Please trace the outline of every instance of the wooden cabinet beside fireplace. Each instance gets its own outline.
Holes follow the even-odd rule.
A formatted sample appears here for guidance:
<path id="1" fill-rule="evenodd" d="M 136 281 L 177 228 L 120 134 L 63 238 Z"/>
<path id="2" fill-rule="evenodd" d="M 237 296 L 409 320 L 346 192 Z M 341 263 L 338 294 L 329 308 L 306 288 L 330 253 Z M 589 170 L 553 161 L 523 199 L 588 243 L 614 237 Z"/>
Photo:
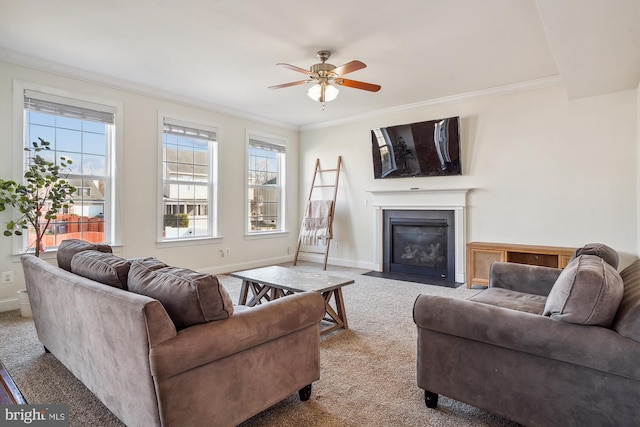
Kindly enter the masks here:
<path id="1" fill-rule="evenodd" d="M 544 266 L 556 268 L 564 268 L 568 263 L 576 248 L 563 247 L 543 246 L 498 243 L 480 242 L 471 242 L 467 244 L 467 252 L 466 256 L 467 266 L 467 288 L 471 288 L 472 284 L 488 286 L 490 267 L 493 262 L 514 262 L 523 264 Z"/>

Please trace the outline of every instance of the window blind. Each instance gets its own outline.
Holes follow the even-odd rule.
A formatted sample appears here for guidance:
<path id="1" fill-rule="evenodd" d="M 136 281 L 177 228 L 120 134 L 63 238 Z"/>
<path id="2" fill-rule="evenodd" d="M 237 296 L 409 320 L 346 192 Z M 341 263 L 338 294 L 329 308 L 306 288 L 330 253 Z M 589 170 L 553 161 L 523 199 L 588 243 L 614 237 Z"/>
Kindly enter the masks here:
<path id="1" fill-rule="evenodd" d="M 217 141 L 217 132 L 212 130 L 205 129 L 192 127 L 172 120 L 168 120 L 163 118 L 164 133 L 169 134 L 181 136 L 186 136 L 201 139 L 212 141 Z"/>
<path id="2" fill-rule="evenodd" d="M 44 93 L 28 90 L 24 90 L 24 108 L 28 110 L 78 119 L 91 121 L 108 124 L 115 124 L 115 107 L 108 106 Z"/>
<path id="3" fill-rule="evenodd" d="M 280 153 L 285 153 L 285 146 L 264 141 L 260 140 L 253 139 L 249 139 L 250 146 L 259 149 Z"/>

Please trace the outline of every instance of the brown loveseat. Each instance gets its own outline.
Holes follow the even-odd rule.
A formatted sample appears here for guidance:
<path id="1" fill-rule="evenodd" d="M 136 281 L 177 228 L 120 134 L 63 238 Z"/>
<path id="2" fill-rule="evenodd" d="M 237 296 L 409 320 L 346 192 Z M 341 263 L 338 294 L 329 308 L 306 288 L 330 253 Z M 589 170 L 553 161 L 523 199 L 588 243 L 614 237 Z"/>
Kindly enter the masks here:
<path id="1" fill-rule="evenodd" d="M 440 394 L 495 413 L 527 426 L 637 426 L 640 418 L 640 259 L 634 262 L 619 274 L 612 264 L 617 265 L 617 254 L 596 252 L 589 254 L 580 254 L 563 270 L 509 263 L 494 263 L 491 269 L 489 288 L 466 300 L 420 295 L 414 304 L 414 319 L 418 329 L 417 352 L 417 383 L 424 391 L 427 407 L 436 408 Z"/>
<path id="2" fill-rule="evenodd" d="M 58 254 L 61 268 L 30 255 L 23 256 L 22 263 L 38 336 L 43 345 L 79 379 L 120 419 L 129 426 L 234 426 L 299 390 L 304 401 L 309 397 L 311 383 L 319 379 L 319 322 L 324 313 L 324 301 L 318 293 L 301 293 L 251 308 L 230 306 L 228 295 L 213 276 L 167 266 L 154 259 L 124 260 L 96 250 L 106 248 L 90 245 L 93 250 L 61 249 Z M 147 296 L 155 292 L 158 298 L 182 298 L 175 291 L 190 294 L 178 305 Z M 134 286 L 139 294 L 125 289 Z M 162 293 L 172 287 L 170 296 Z M 88 244 L 77 241 L 70 246 Z M 102 283 L 81 275 L 100 279 Z M 204 299 L 218 297 L 212 302 Z"/>

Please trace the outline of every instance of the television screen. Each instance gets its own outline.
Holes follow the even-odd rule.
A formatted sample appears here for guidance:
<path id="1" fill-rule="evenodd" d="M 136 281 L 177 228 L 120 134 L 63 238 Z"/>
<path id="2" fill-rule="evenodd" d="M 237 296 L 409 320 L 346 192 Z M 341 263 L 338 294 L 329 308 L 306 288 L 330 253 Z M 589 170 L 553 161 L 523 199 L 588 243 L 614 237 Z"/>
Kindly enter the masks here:
<path id="1" fill-rule="evenodd" d="M 374 172 L 374 179 L 389 178 L 460 175 L 461 175 L 459 125 L 459 117 L 452 117 L 443 119 L 372 129 L 371 131 Z"/>

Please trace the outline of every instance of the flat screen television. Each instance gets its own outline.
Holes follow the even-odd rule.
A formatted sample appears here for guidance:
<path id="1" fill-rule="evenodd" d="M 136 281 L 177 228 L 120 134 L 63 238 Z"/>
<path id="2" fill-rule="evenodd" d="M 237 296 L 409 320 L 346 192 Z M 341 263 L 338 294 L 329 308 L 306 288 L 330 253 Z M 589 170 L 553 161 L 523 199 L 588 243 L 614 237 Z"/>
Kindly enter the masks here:
<path id="1" fill-rule="evenodd" d="M 450 117 L 441 119 L 408 124 L 377 128 L 371 130 L 374 179 L 391 178 L 462 175 L 460 156 L 459 117 Z"/>

